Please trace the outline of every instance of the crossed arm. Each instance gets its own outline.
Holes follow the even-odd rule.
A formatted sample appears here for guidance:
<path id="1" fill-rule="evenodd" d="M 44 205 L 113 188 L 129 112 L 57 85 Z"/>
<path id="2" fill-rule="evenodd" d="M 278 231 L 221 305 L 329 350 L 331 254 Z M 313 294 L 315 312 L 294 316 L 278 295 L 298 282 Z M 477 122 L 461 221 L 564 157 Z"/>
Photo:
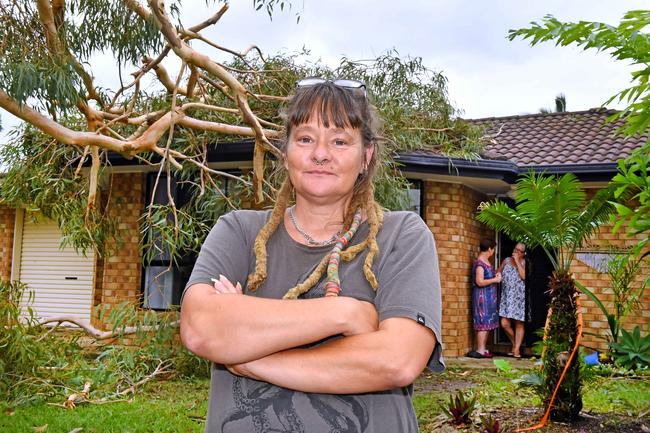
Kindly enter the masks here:
<path id="1" fill-rule="evenodd" d="M 181 313 L 181 338 L 189 350 L 216 363 L 226 364 L 232 372 L 285 387 L 305 392 L 336 393 L 358 393 L 384 390 L 409 385 L 424 368 L 437 341 L 431 330 L 408 318 L 389 318 L 377 324 L 377 313 L 371 304 L 348 297 L 339 297 L 302 300 L 288 300 L 265 299 L 242 295 L 240 289 L 224 278 L 213 286 L 206 284 L 197 284 L 190 287 L 184 297 Z M 344 337 L 310 348 L 299 347 L 339 333 Z"/>

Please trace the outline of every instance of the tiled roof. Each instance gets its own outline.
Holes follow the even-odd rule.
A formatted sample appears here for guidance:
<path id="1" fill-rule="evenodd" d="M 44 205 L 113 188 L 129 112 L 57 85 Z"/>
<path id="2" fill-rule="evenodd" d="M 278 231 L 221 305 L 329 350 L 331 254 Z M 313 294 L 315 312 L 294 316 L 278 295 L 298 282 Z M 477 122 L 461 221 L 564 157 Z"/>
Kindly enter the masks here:
<path id="1" fill-rule="evenodd" d="M 484 127 L 491 143 L 486 146 L 483 157 L 487 159 L 507 159 L 521 166 L 612 163 L 627 156 L 647 140 L 647 134 L 643 137 L 628 138 L 615 134 L 615 130 L 621 125 L 621 121 L 606 124 L 606 119 L 615 112 L 614 110 L 592 109 L 587 111 L 525 115 L 476 119 L 469 120 L 470 122 Z"/>

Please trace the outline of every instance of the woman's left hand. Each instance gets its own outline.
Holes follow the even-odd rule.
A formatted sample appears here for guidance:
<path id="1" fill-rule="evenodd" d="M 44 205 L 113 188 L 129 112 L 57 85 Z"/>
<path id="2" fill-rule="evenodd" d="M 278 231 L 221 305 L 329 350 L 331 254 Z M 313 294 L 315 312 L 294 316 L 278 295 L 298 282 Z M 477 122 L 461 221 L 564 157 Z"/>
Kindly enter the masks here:
<path id="1" fill-rule="evenodd" d="M 224 276 L 220 274 L 219 279 L 212 278 L 214 285 L 215 291 L 219 294 L 243 294 L 242 285 L 238 282 L 234 285 Z"/>
<path id="2" fill-rule="evenodd" d="M 245 364 L 235 364 L 231 365 L 225 365 L 226 369 L 231 373 L 238 376 L 242 376 L 245 377 L 247 371 L 245 367 Z"/>
<path id="3" fill-rule="evenodd" d="M 246 363 L 226 365 L 225 366 L 228 371 L 234 375 L 242 377 L 245 377 L 257 380 L 261 380 L 262 379 L 252 373 L 248 367 L 252 363 L 259 363 L 263 362 L 264 358 Z"/>

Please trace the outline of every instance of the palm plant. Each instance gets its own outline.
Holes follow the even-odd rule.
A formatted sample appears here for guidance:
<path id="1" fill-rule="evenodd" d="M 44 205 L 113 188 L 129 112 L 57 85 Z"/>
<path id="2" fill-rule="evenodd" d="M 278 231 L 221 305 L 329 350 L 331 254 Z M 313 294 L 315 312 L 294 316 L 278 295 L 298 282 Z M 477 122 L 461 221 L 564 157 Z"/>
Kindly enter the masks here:
<path id="1" fill-rule="evenodd" d="M 565 365 L 569 363 L 565 376 L 557 392 L 550 415 L 553 420 L 571 421 L 576 419 L 582 407 L 580 370 L 578 358 L 569 356 L 578 338 L 578 317 L 576 284 L 569 270 L 571 263 L 584 240 L 594 234 L 600 225 L 607 221 L 614 208 L 608 201 L 611 197 L 610 189 L 601 190 L 589 200 L 578 179 L 572 174 L 566 174 L 560 177 L 530 173 L 517 182 L 515 197 L 516 207 L 512 209 L 504 202 L 498 200 L 482 204 L 477 219 L 493 229 L 503 232 L 516 241 L 523 242 L 530 248 L 541 247 L 555 267 L 548 285 L 550 297 L 550 314 L 545 331 L 544 344 L 545 349 L 543 367 L 544 384 L 541 388 L 541 398 L 547 406 L 550 402 Z"/>

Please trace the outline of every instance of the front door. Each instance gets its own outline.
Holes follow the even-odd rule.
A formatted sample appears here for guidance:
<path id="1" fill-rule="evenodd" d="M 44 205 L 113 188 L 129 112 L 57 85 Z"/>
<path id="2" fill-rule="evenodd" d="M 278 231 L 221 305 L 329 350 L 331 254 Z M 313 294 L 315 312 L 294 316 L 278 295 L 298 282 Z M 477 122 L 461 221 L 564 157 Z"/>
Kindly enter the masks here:
<path id="1" fill-rule="evenodd" d="M 541 248 L 527 248 L 526 259 L 526 311 L 531 312 L 525 325 L 525 331 L 524 344 L 528 351 L 536 341 L 542 338 L 536 334 L 538 330 L 544 328 L 548 309 L 549 299 L 547 291 L 548 280 L 553 270 L 551 262 Z M 498 263 L 511 255 L 516 244 L 517 243 L 504 234 L 499 234 L 498 239 Z M 495 334 L 495 352 L 507 352 L 511 350 L 509 340 L 500 327 Z"/>

